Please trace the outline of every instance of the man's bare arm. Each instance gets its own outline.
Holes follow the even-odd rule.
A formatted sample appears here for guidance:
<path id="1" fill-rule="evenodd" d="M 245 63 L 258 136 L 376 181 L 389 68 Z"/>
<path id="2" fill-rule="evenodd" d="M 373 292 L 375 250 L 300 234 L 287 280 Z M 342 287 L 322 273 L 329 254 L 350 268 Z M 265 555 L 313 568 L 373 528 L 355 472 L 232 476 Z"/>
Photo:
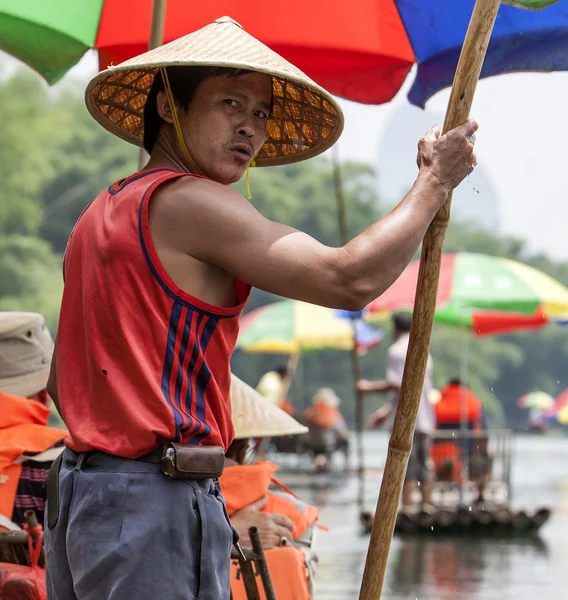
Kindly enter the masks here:
<path id="1" fill-rule="evenodd" d="M 358 391 L 365 393 L 384 393 L 392 391 L 400 391 L 400 386 L 393 383 L 387 380 L 383 380 L 371 381 L 362 379 L 357 382 L 356 386 Z"/>
<path id="2" fill-rule="evenodd" d="M 430 139 L 424 139 L 419 157 L 420 174 L 412 188 L 403 200 L 391 213 L 341 248 L 331 248 L 292 228 L 267 220 L 237 192 L 208 180 L 183 179 L 175 181 L 163 190 L 153 209 L 153 218 L 161 230 L 168 232 L 169 242 L 178 249 L 205 262 L 216 265 L 254 286 L 279 295 L 326 306 L 356 310 L 384 292 L 399 276 L 414 255 L 430 223 L 450 192 L 472 169 L 473 145 L 469 138 L 478 127 L 471 123 L 441 138 L 432 130 Z"/>

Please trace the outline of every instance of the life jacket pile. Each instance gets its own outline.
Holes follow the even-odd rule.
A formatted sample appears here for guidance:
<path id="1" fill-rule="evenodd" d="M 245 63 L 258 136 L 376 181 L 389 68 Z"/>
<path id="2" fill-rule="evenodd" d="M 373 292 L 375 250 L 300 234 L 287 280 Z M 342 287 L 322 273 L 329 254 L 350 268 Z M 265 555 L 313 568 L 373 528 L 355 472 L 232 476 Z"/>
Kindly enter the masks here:
<path id="1" fill-rule="evenodd" d="M 10 394 L 0 392 L 0 513 L 11 519 L 22 472 L 22 455 L 31 455 L 41 453 L 62 440 L 69 434 L 66 430 L 46 427 L 49 417 L 49 409 L 39 402 Z"/>

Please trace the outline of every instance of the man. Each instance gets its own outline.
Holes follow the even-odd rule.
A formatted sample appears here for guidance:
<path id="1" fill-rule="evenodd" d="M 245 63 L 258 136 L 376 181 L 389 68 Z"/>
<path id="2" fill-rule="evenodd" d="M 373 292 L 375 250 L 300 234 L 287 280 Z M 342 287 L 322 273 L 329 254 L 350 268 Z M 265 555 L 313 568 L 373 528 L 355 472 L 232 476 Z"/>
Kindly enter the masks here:
<path id="1" fill-rule="evenodd" d="M 314 462 L 317 469 L 323 471 L 330 469 L 333 453 L 337 451 L 343 452 L 345 469 L 348 469 L 349 453 L 349 431 L 344 417 L 339 408 L 341 401 L 333 389 L 326 387 L 321 387 L 312 399 L 312 406 L 307 408 L 304 412 L 304 419 L 309 428 L 309 433 L 307 437 L 307 446 L 314 455 Z"/>
<path id="2" fill-rule="evenodd" d="M 27 312 L 0 312 L 0 513 L 20 526 L 27 522 L 23 514 L 28 510 L 34 510 L 39 522 L 43 521 L 45 505 L 45 491 L 48 469 L 62 449 L 55 447 L 68 435 L 65 430 L 48 427 L 50 399 L 45 391 L 53 348 L 53 341 L 41 315 Z"/>
<path id="3" fill-rule="evenodd" d="M 413 507 L 412 495 L 418 484 L 423 503 L 423 509 L 430 510 L 431 506 L 432 474 L 430 455 L 430 436 L 434 428 L 434 417 L 432 405 L 427 398 L 432 387 L 432 359 L 429 355 L 425 378 L 420 401 L 412 447 L 410 455 L 403 490 L 402 501 L 403 511 L 411 511 Z M 360 380 L 357 385 L 358 390 L 365 393 L 375 392 L 388 393 L 387 402 L 369 418 L 369 426 L 377 426 L 384 423 L 390 428 L 393 424 L 399 397 L 410 337 L 411 321 L 411 315 L 401 313 L 393 316 L 393 334 L 394 342 L 389 349 L 387 355 L 387 362 L 386 379 L 378 381 Z"/>
<path id="4" fill-rule="evenodd" d="M 272 370 L 264 374 L 256 386 L 256 391 L 269 401 L 292 416 L 295 412 L 295 407 L 287 400 L 287 394 L 294 376 L 297 362 L 297 355 L 292 358 L 288 364 L 283 364 Z M 257 461 L 263 461 L 264 460 L 271 441 L 270 437 L 263 437 L 259 442 L 257 453 Z M 288 446 L 291 438 L 280 439 L 276 438 L 274 441 L 275 445 L 280 449 L 284 441 L 284 446 Z"/>
<path id="5" fill-rule="evenodd" d="M 485 501 L 484 494 L 487 482 L 490 475 L 492 464 L 492 458 L 488 446 L 488 437 L 480 433 L 486 429 L 482 402 L 472 391 L 469 387 L 456 377 L 449 380 L 448 384 L 443 388 L 439 402 L 435 404 L 436 428 L 443 430 L 454 430 L 458 432 L 456 440 L 438 442 L 433 445 L 433 456 L 437 472 L 442 471 L 446 477 L 453 481 L 462 481 L 462 460 L 467 466 L 466 475 L 477 484 L 478 495 L 475 502 L 480 504 Z M 472 438 L 459 439 L 463 423 L 468 431 L 474 432 Z"/>
<path id="6" fill-rule="evenodd" d="M 474 168 L 473 137 L 478 126 L 472 121 L 443 137 L 433 128 L 420 143 L 418 179 L 398 208 L 343 248 L 330 248 L 292 228 L 268 221 L 229 185 L 239 180 L 254 161 L 257 166 L 292 163 L 322 153 L 340 136 L 343 120 L 338 102 L 301 72 L 253 38 L 231 19 L 223 18 L 194 33 L 96 75 L 86 92 L 88 110 L 103 126 L 123 139 L 145 147 L 151 157 L 145 170 L 112 185 L 89 205 L 71 233 L 64 260 L 65 285 L 50 390 L 55 394 L 70 435 L 59 475 L 59 510 L 48 501 L 47 559 L 52 599 L 195 598 L 226 600 L 229 596 L 228 558 L 233 537 L 215 479 L 221 455 L 234 438 L 229 401 L 229 360 L 237 338 L 239 317 L 253 285 L 276 294 L 330 306 L 358 309 L 391 285 L 412 257 L 434 215 L 451 192 Z M 162 477 L 162 467 L 176 478 Z"/>
<path id="7" fill-rule="evenodd" d="M 460 429 L 464 420 L 468 430 L 480 431 L 483 427 L 482 424 L 483 419 L 482 414 L 482 403 L 480 399 L 476 397 L 470 388 L 463 384 L 459 378 L 456 377 L 449 380 L 447 384 L 441 391 L 441 395 L 439 400 L 435 405 L 435 411 L 436 425 L 438 429 Z"/>
<path id="8" fill-rule="evenodd" d="M 289 414 L 293 414 L 294 407 L 287 401 L 286 397 L 292 379 L 294 374 L 292 369 L 289 368 L 288 365 L 281 365 L 276 368 L 264 374 L 256 386 L 256 391 L 275 405 Z"/>

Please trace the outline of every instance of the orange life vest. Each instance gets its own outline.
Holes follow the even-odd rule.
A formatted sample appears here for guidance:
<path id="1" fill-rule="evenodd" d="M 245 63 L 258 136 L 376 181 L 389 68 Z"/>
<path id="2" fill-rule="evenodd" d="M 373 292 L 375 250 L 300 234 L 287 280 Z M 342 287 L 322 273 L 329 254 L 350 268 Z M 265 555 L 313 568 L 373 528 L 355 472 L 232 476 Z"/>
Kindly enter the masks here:
<path id="1" fill-rule="evenodd" d="M 266 496 L 268 500 L 261 512 L 282 514 L 291 519 L 294 524 L 293 538 L 297 539 L 316 523 L 319 513 L 318 509 L 301 501 L 296 495 L 272 477 L 279 467 L 272 463 L 266 461 L 255 464 L 231 466 L 226 468 L 219 480 L 226 503 L 229 516 Z M 276 595 L 279 600 L 309 600 L 308 573 L 304 558 L 304 553 L 299 549 L 291 547 L 269 549 L 265 553 Z M 234 600 L 246 600 L 246 593 L 242 581 L 237 561 L 231 561 L 231 588 Z M 271 484 L 279 489 L 269 491 Z M 266 600 L 264 595 L 261 591 L 261 599 Z M 258 579 L 259 590 L 262 587 Z"/>
<path id="2" fill-rule="evenodd" d="M 475 423 L 477 429 L 481 421 L 481 416 L 482 402 L 466 387 L 452 384 L 447 386 L 442 390 L 440 401 L 435 405 L 436 421 L 438 426 L 442 425 L 457 424 L 458 429 L 462 418 L 461 411 L 461 404 L 465 401 L 465 413 L 464 415 L 469 423 Z"/>
<path id="3" fill-rule="evenodd" d="M 225 468 L 223 473 L 219 480 L 229 516 L 241 509 L 267 496 L 268 502 L 261 512 L 281 514 L 291 519 L 294 525 L 293 537 L 296 539 L 304 534 L 307 529 L 315 524 L 319 516 L 319 509 L 303 502 L 289 489 L 272 477 L 279 467 L 267 460 L 259 463 L 248 465 L 238 465 Z M 279 489 L 268 491 L 271 484 Z"/>
<path id="4" fill-rule="evenodd" d="M 311 596 L 309 591 L 307 579 L 307 568 L 304 562 L 304 556 L 301 550 L 289 547 L 271 549 L 265 552 L 266 559 L 275 593 L 278 600 L 310 600 Z M 240 572 L 238 561 L 231 560 L 231 589 L 233 600 L 248 600 Z M 259 574 L 255 568 L 254 572 L 261 600 L 266 600 Z"/>
<path id="5" fill-rule="evenodd" d="M 292 416 L 294 416 L 296 411 L 295 406 L 286 399 L 285 398 L 279 406 L 279 408 L 288 414 Z"/>
<path id="6" fill-rule="evenodd" d="M 10 394 L 0 392 L 0 513 L 11 518 L 22 465 L 15 462 L 23 454 L 36 454 L 44 451 L 63 439 L 69 434 L 66 430 L 50 428 L 46 426 L 49 418 L 49 409 L 39 402 Z"/>
<path id="7" fill-rule="evenodd" d="M 317 404 L 307 409 L 304 414 L 306 419 L 311 426 L 327 429 L 334 429 L 335 427 L 344 423 L 344 418 L 339 409 L 335 407 L 322 404 Z"/>

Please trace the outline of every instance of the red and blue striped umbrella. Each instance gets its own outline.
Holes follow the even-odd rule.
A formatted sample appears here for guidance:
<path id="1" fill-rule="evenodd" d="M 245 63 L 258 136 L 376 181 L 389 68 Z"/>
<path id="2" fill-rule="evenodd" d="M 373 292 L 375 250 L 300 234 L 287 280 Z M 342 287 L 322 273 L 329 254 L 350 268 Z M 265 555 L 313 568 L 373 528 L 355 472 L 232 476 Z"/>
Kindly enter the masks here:
<path id="1" fill-rule="evenodd" d="M 208 2 L 191 2 L 187 0 L 166 0 L 164 42 L 169 42 L 195 30 L 225 14 L 235 18 L 249 32 L 296 65 L 333 94 L 361 103 L 378 104 L 390 101 L 399 90 L 413 65 L 419 66 L 409 95 L 411 103 L 422 105 L 433 94 L 451 83 L 475 0 L 326 0 L 288 0 L 281 10 L 271 14 L 261 0 L 212 0 Z M 100 69 L 147 51 L 151 27 L 152 0 L 0 0 L 0 48 L 27 62 L 53 84 L 91 48 L 98 50 Z M 544 8 L 538 11 L 528 11 L 505 5 L 501 6 L 481 77 L 517 71 L 556 71 L 568 69 L 568 0 L 509 0 L 526 8 Z"/>

